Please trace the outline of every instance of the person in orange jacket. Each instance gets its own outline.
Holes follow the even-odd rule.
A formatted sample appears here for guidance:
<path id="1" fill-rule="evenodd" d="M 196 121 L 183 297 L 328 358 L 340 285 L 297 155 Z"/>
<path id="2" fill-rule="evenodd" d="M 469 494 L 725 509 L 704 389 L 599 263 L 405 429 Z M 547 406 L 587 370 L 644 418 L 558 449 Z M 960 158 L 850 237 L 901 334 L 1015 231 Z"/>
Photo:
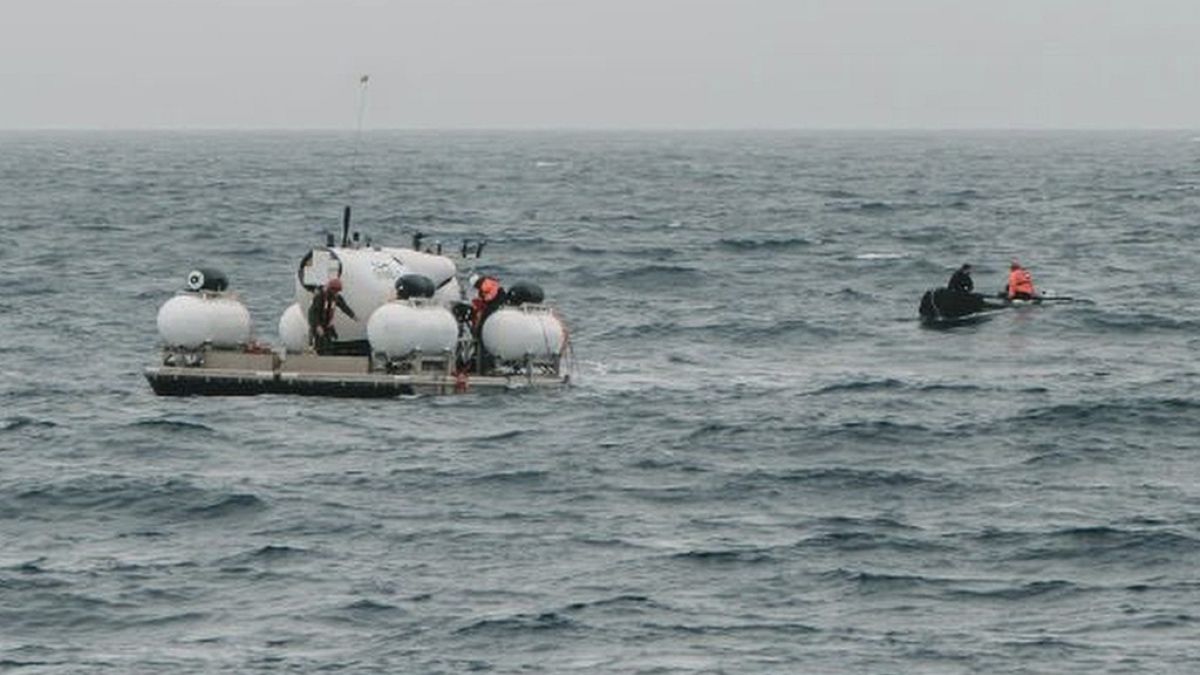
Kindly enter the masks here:
<path id="1" fill-rule="evenodd" d="M 477 372 L 482 373 L 490 371 L 495 365 L 495 358 L 483 347 L 482 334 L 483 324 L 491 314 L 502 306 L 506 299 L 507 295 L 505 290 L 496 278 L 488 276 L 482 276 L 474 283 L 477 293 L 471 304 L 471 331 L 476 340 L 475 365 Z"/>
<path id="2" fill-rule="evenodd" d="M 477 291 L 477 296 L 472 302 L 472 325 L 474 332 L 478 335 L 486 318 L 503 304 L 505 297 L 505 292 L 499 281 L 493 277 L 487 276 L 482 276 L 474 283 Z"/>
<path id="3" fill-rule="evenodd" d="M 1010 272 L 1006 292 L 1006 296 L 1009 301 L 1016 299 L 1030 300 L 1038 298 L 1030 273 L 1015 260 L 1013 260 L 1010 267 Z"/>

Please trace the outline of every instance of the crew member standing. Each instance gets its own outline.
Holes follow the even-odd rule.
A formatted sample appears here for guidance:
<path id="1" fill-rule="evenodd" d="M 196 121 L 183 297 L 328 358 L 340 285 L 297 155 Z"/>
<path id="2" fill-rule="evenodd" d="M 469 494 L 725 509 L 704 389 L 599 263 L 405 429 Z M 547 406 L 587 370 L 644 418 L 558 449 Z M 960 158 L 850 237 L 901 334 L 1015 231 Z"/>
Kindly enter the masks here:
<path id="1" fill-rule="evenodd" d="M 1013 260 L 1010 267 L 1010 271 L 1006 293 L 1007 299 L 1011 301 L 1015 299 L 1031 300 L 1037 298 L 1036 291 L 1030 273 L 1015 260 Z"/>
<path id="2" fill-rule="evenodd" d="M 482 332 L 482 326 L 489 316 L 496 310 L 502 306 L 506 298 L 506 293 L 498 280 L 489 276 L 483 276 L 474 283 L 478 295 L 472 300 L 472 333 L 475 339 L 476 346 L 475 357 L 477 372 L 482 373 L 490 371 L 494 366 L 494 357 L 483 347 Z"/>
<path id="3" fill-rule="evenodd" d="M 498 280 L 489 276 L 482 276 L 476 282 L 477 296 L 472 302 L 472 324 L 474 333 L 478 336 L 484 321 L 493 312 L 503 304 L 505 297 L 505 291 Z"/>
<path id="4" fill-rule="evenodd" d="M 355 314 L 340 294 L 343 286 L 340 278 L 335 277 L 329 280 L 325 286 L 317 288 L 313 295 L 312 301 L 308 310 L 308 323 L 310 327 L 310 343 L 316 350 L 318 354 L 326 353 L 332 343 L 337 337 L 337 332 L 333 324 L 335 308 L 341 309 L 344 313 L 352 319 L 356 318 Z"/>
<path id="5" fill-rule="evenodd" d="M 965 293 L 972 293 L 974 286 L 973 281 L 970 275 L 972 265 L 964 263 L 959 269 L 954 272 L 947 285 L 948 289 Z"/>

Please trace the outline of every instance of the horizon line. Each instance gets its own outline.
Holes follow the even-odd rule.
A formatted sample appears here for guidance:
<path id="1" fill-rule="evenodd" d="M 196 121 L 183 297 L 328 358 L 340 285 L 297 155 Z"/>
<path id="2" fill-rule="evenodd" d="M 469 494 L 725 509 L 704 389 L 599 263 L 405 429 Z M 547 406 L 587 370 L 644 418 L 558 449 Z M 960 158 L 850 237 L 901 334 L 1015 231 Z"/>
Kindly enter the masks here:
<path id="1" fill-rule="evenodd" d="M 379 127 L 363 129 L 362 133 L 570 133 L 791 133 L 1026 133 L 1037 132 L 1078 133 L 1161 132 L 1200 132 L 1200 127 L 1167 127 L 1140 126 L 1118 127 L 987 126 L 971 127 L 926 127 L 830 126 L 792 127 L 754 126 L 672 127 L 650 126 L 611 127 L 597 126 L 554 126 L 538 127 L 516 126 L 454 126 L 450 127 Z M 352 129 L 330 126 L 264 127 L 200 126 L 183 126 L 108 127 L 94 126 L 0 127 L 0 133 L 93 132 L 127 133 L 131 132 L 260 133 L 357 133 Z"/>

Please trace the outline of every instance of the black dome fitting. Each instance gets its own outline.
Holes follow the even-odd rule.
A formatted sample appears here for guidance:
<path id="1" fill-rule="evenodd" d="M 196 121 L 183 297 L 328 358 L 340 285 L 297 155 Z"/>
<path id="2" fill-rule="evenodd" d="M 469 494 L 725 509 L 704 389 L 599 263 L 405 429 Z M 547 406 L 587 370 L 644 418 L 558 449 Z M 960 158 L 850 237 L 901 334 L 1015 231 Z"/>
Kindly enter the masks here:
<path id="1" fill-rule="evenodd" d="M 538 285 L 531 282 L 521 281 L 513 284 L 507 291 L 506 303 L 511 305 L 518 306 L 524 304 L 538 304 L 543 302 L 545 296 L 542 288 Z"/>
<path id="2" fill-rule="evenodd" d="M 430 298 L 434 295 L 436 288 L 432 280 L 426 276 L 418 274 L 406 274 L 398 278 L 395 283 L 396 292 L 399 299 L 419 298 Z"/>
<path id="3" fill-rule="evenodd" d="M 187 277 L 187 285 L 190 290 L 195 291 L 199 291 L 204 290 L 218 292 L 228 289 L 228 280 L 224 273 L 211 268 L 198 268 L 190 272 Z"/>

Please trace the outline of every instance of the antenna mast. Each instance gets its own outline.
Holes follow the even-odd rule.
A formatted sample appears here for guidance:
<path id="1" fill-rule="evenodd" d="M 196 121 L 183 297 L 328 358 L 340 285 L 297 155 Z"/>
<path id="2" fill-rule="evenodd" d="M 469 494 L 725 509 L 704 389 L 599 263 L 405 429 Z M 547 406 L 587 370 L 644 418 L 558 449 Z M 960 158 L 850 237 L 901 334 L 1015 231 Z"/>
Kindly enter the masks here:
<path id="1" fill-rule="evenodd" d="M 361 142 L 362 130 L 366 107 L 369 75 L 363 74 L 359 80 L 359 105 L 355 138 L 353 148 L 350 171 L 350 182 L 347 195 L 348 199 L 352 198 L 358 171 L 358 159 Z M 349 238 L 351 208 L 348 203 L 343 210 L 343 222 L 342 247 L 348 246 Z"/>

